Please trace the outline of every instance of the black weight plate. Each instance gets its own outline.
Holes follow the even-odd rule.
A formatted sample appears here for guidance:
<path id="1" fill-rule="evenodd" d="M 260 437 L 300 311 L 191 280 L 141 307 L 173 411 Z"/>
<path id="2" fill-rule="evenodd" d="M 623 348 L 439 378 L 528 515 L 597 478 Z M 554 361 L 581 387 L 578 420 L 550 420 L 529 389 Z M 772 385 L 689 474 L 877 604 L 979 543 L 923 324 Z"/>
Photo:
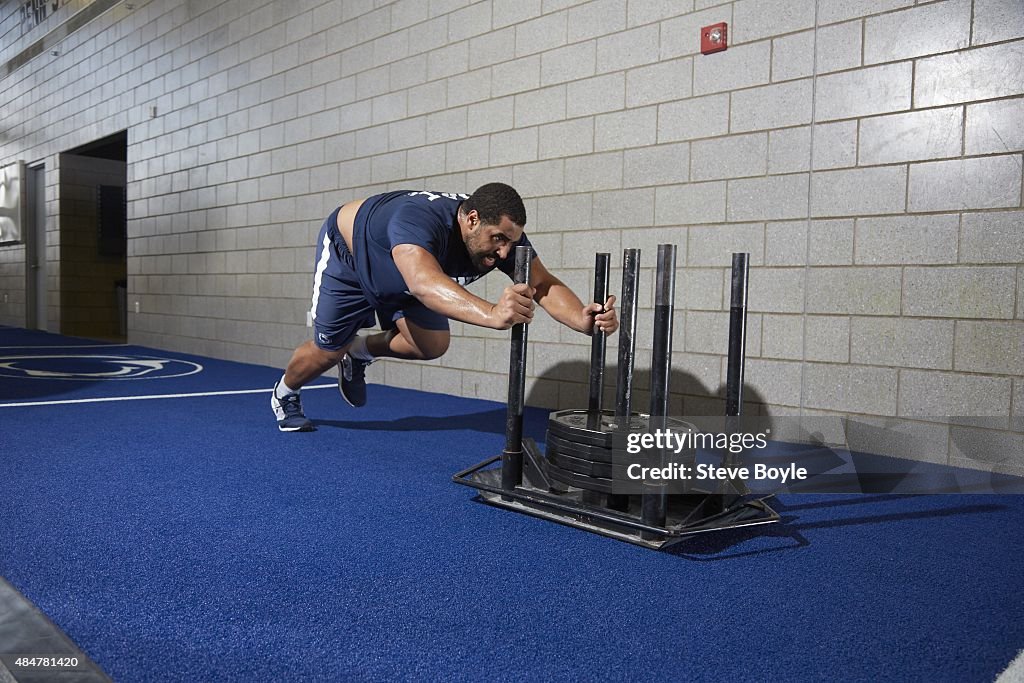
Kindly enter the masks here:
<path id="1" fill-rule="evenodd" d="M 592 477 L 571 472 L 563 469 L 549 462 L 548 468 L 548 472 L 551 477 L 557 481 L 577 488 L 595 491 L 605 493 L 611 493 L 612 483 L 611 479 Z"/>
<path id="2" fill-rule="evenodd" d="M 613 462 L 613 455 L 614 451 L 610 448 L 569 441 L 549 432 L 546 441 L 548 453 L 555 451 L 576 458 L 592 462 L 609 463 Z"/>
<path id="3" fill-rule="evenodd" d="M 555 412 L 549 420 L 547 439 L 550 448 L 553 444 L 560 452 L 595 462 L 612 462 L 613 444 L 613 433 L 595 431 L 576 427 L 566 427 L 565 422 L 580 422 L 586 425 L 586 411 L 576 411 L 583 417 L 571 416 L 555 421 Z M 694 426 L 681 420 L 669 418 L 665 427 L 678 433 L 695 430 Z M 633 428 L 638 434 L 647 430 L 649 423 L 649 417 L 645 415 L 634 415 L 632 420 Z M 621 449 L 625 444 L 625 437 L 620 434 L 618 445 Z M 562 413 L 575 411 L 561 411 Z M 694 449 L 688 449 L 689 453 Z"/>
<path id="4" fill-rule="evenodd" d="M 597 463 L 590 461 L 573 457 L 557 450 L 549 450 L 547 454 L 549 463 L 564 470 L 578 474 L 594 477 L 611 478 L 613 466 L 609 463 Z"/>
<path id="5" fill-rule="evenodd" d="M 587 427 L 589 418 L 587 410 L 565 410 L 551 413 L 548 424 L 548 432 L 569 441 L 602 447 L 610 448 L 612 444 L 612 435 L 602 430 L 592 430 Z M 602 414 L 601 425 L 602 429 L 610 429 L 608 421 L 614 417 L 606 412 Z"/>
<path id="6" fill-rule="evenodd" d="M 620 482 L 625 483 L 629 481 L 629 467 L 633 464 L 628 461 L 608 463 L 594 462 L 564 454 L 554 449 L 549 449 L 546 458 L 548 469 L 555 468 L 566 473 L 603 479 L 614 479 Z"/>
<path id="7" fill-rule="evenodd" d="M 612 447 L 613 432 L 616 428 L 616 421 L 613 411 L 602 411 L 601 421 L 598 430 L 592 430 L 587 427 L 589 416 L 587 410 L 572 409 L 552 412 L 549 417 L 548 431 L 568 441 L 610 448 Z M 631 418 L 629 426 L 630 431 L 643 431 L 647 425 L 646 417 L 634 413 Z"/>

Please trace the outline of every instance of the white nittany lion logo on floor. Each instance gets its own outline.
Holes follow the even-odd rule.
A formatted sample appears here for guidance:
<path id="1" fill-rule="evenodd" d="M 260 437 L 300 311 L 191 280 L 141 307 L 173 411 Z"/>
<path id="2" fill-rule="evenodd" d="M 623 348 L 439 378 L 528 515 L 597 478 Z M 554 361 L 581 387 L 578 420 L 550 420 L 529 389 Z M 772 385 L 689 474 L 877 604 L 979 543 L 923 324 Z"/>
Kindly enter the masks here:
<path id="1" fill-rule="evenodd" d="M 47 380 L 119 380 L 160 379 L 185 376 L 201 372 L 204 368 L 197 363 L 176 359 L 114 355 L 24 355 L 0 357 L 0 376 Z"/>

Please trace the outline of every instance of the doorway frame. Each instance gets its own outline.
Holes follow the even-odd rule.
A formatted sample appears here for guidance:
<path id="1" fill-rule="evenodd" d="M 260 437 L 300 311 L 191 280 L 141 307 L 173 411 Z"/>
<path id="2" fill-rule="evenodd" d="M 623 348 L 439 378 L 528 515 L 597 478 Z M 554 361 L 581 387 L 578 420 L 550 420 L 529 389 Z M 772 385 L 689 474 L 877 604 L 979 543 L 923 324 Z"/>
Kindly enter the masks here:
<path id="1" fill-rule="evenodd" d="M 25 244 L 25 269 L 26 291 L 25 318 L 26 328 L 47 331 L 49 327 L 47 247 L 46 175 L 46 163 L 41 161 L 26 165 L 25 182 L 25 213 L 26 223 L 23 235 Z"/>

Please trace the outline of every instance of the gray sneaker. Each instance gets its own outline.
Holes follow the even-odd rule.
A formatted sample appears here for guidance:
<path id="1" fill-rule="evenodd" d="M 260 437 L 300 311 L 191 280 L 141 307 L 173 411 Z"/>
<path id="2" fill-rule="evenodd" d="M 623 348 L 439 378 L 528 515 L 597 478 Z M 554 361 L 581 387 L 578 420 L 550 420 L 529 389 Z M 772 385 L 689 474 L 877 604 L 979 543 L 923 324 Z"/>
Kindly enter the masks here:
<path id="1" fill-rule="evenodd" d="M 271 405 L 278 422 L 279 431 L 290 432 L 299 431 L 304 432 L 316 430 L 314 424 L 306 418 L 303 412 L 299 393 L 290 393 L 279 399 L 276 391 L 279 381 L 274 387 L 271 398 Z"/>
<path id="2" fill-rule="evenodd" d="M 362 407 L 366 404 L 367 398 L 365 376 L 365 368 L 373 362 L 357 359 L 346 353 L 339 363 L 339 389 L 342 396 L 347 403 L 353 407 Z"/>

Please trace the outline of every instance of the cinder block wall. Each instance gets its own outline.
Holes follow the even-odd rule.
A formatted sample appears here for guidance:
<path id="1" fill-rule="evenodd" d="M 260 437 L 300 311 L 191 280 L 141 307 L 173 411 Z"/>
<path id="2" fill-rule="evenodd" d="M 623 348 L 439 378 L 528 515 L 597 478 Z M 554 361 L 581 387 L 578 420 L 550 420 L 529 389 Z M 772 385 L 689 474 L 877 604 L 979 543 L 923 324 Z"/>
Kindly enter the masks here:
<path id="1" fill-rule="evenodd" d="M 305 339 L 313 238 L 325 214 L 341 202 L 382 190 L 407 187 L 467 191 L 490 179 L 511 182 L 527 199 L 530 232 L 545 262 L 581 293 L 589 289 L 594 252 L 640 246 L 644 255 L 638 369 L 649 363 L 653 255 L 659 241 L 679 245 L 674 391 L 680 412 L 721 411 L 731 251 L 749 251 L 752 259 L 747 374 L 750 409 L 774 415 L 851 415 L 883 425 L 909 417 L 930 436 L 913 457 L 959 462 L 980 444 L 1006 466 L 1024 467 L 1024 214 L 1021 210 L 1024 130 L 1024 7 L 1019 0 L 592 0 L 202 1 L 136 0 L 131 11 L 119 5 L 2 80 L 0 162 L 42 159 L 124 128 L 129 138 L 129 302 L 141 305 L 128 321 L 133 342 L 283 366 L 293 346 Z M 371 381 L 503 400 L 507 335 L 456 324 L 451 352 L 434 364 L 383 363 L 371 369 Z M 542 319 L 531 327 L 530 401 L 539 406 L 582 404 L 588 340 Z M 721 54 L 699 55 L 699 28 L 728 21 L 731 47 Z M 494 275 L 477 289 L 494 299 L 503 283 Z M 0 280 L 18 264 L 0 248 Z M 5 61 L 31 42 L 31 35 L 3 49 Z"/>

